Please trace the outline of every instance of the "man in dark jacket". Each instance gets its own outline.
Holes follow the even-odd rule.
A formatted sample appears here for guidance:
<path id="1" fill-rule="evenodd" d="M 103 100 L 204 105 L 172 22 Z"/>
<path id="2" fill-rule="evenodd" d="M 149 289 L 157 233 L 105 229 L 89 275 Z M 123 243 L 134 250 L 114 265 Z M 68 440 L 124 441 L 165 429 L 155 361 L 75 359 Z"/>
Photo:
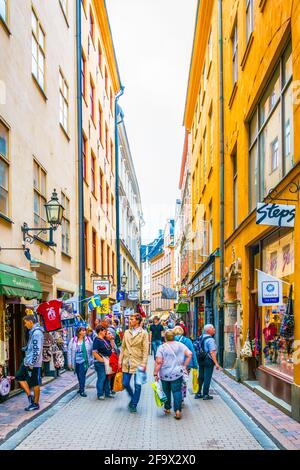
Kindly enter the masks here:
<path id="1" fill-rule="evenodd" d="M 41 380 L 41 370 L 43 355 L 42 357 L 44 337 L 44 331 L 33 315 L 28 315 L 23 318 L 25 326 L 29 332 L 29 338 L 26 347 L 24 348 L 25 354 L 24 360 L 19 369 L 16 375 L 16 378 L 27 395 L 29 403 L 28 407 L 25 408 L 26 411 L 34 411 L 39 409 L 40 388 Z M 34 396 L 31 395 L 30 390 L 33 387 Z"/>

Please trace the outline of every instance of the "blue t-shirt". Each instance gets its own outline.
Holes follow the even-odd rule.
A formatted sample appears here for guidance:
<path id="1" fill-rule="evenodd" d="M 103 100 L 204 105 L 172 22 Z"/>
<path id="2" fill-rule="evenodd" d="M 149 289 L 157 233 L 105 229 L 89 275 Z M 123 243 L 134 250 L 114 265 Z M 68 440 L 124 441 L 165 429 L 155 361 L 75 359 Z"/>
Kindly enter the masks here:
<path id="1" fill-rule="evenodd" d="M 209 338 L 204 341 L 204 347 L 203 345 L 204 352 L 209 353 L 213 351 L 215 351 L 217 354 L 217 346 L 214 338 L 207 334 L 203 334 L 202 337 L 203 339 L 208 337 Z"/>

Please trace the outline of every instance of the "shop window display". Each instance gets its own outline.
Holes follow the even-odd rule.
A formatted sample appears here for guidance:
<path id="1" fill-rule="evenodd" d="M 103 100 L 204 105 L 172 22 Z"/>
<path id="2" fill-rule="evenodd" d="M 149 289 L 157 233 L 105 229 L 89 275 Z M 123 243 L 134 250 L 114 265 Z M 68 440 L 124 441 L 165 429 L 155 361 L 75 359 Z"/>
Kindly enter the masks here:
<path id="1" fill-rule="evenodd" d="M 293 377 L 293 343 L 294 327 L 293 304 L 294 261 L 294 232 L 281 229 L 274 234 L 267 238 L 263 244 L 263 271 L 282 280 L 283 300 L 283 304 L 276 306 L 266 306 L 261 308 L 262 312 L 262 340 L 263 366 L 269 368 L 278 373 Z"/>

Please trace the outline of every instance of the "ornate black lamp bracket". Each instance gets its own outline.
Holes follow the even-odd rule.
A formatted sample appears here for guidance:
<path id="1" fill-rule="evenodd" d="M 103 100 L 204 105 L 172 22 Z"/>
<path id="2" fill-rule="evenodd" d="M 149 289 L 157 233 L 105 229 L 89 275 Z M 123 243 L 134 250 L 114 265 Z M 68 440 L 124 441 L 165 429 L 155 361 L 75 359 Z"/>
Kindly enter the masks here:
<path id="1" fill-rule="evenodd" d="M 300 185 L 299 181 L 297 182 L 293 182 L 289 184 L 289 191 L 291 194 L 295 194 L 297 196 L 293 199 L 287 198 L 280 198 L 277 196 L 278 192 L 279 191 L 275 188 L 270 189 L 265 199 L 269 199 L 271 203 L 276 203 L 277 201 L 290 202 L 299 202 Z"/>
<path id="2" fill-rule="evenodd" d="M 37 240 L 47 246 L 56 246 L 56 245 L 53 240 L 53 232 L 55 229 L 54 227 L 38 228 L 34 228 L 28 227 L 28 226 L 24 221 L 22 228 L 21 227 L 23 234 L 23 241 L 32 244 Z M 39 237 L 41 234 L 49 232 L 49 239 L 50 240 L 46 241 Z M 36 232 L 36 234 L 32 234 L 28 232 Z"/>

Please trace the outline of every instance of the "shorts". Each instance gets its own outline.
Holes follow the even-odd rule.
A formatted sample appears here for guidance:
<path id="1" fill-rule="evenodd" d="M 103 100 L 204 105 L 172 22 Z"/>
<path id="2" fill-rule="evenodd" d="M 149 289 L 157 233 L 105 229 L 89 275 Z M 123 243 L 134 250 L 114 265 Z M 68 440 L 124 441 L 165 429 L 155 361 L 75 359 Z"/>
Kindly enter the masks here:
<path id="1" fill-rule="evenodd" d="M 41 384 L 41 367 L 35 367 L 32 369 L 30 369 L 23 364 L 25 363 L 22 363 L 18 371 L 17 372 L 15 377 L 17 381 L 25 381 L 29 384 L 27 385 L 31 388 L 34 387 L 42 385 Z"/>

